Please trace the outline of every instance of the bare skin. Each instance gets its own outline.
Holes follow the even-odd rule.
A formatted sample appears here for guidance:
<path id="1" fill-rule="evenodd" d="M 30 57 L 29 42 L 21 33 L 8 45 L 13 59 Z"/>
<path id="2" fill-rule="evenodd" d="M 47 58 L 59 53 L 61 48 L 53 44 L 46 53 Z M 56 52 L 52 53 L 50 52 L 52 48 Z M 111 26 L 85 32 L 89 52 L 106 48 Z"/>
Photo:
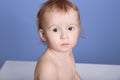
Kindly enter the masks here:
<path id="1" fill-rule="evenodd" d="M 40 59 L 37 64 L 35 72 L 36 78 L 35 76 L 35 80 L 80 80 L 80 78 L 76 71 L 75 66 L 74 58 L 71 52 L 65 53 L 66 54 L 60 53 L 61 54 L 56 53 L 49 49 L 47 49 L 44 54 Z"/>
<path id="2" fill-rule="evenodd" d="M 44 20 L 46 24 L 43 25 L 45 25 L 44 28 L 39 31 L 41 37 L 43 41 L 47 42 L 47 45 L 48 47 L 41 57 L 36 66 L 35 75 L 35 79 L 33 80 L 80 80 L 80 78 L 77 73 L 75 67 L 75 63 L 72 51 L 72 49 L 75 45 L 77 41 L 79 34 L 80 29 L 79 24 L 78 13 L 75 11 L 71 9 L 68 13 L 59 13 L 55 10 L 56 11 L 46 12 L 44 15 Z"/>

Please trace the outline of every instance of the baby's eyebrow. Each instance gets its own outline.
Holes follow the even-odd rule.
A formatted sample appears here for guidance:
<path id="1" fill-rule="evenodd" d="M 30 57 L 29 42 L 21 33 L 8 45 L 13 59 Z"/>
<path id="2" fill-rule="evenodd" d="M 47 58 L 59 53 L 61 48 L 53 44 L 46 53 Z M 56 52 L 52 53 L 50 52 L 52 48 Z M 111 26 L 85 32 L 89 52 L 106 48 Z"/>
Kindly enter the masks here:
<path id="1" fill-rule="evenodd" d="M 70 24 L 67 26 L 78 26 L 78 24 Z"/>
<path id="2" fill-rule="evenodd" d="M 53 24 L 49 26 L 48 25 L 48 29 L 52 28 L 53 27 L 58 27 L 60 25 Z"/>
<path id="3" fill-rule="evenodd" d="M 46 27 L 49 29 L 53 27 L 60 27 L 60 25 L 53 24 L 49 26 Z M 70 26 L 78 26 L 78 24 L 66 24 L 65 27 Z"/>

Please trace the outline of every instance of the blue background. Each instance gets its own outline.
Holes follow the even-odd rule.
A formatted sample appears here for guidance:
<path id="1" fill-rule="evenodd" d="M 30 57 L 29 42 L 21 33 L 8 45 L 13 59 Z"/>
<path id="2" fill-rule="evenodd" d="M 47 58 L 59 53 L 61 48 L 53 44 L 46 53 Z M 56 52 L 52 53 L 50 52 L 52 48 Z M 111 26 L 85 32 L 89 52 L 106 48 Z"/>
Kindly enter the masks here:
<path id="1" fill-rule="evenodd" d="M 108 64 L 113 64 L 120 65 L 120 0 L 72 0 L 72 2 L 76 4 L 78 7 L 80 11 L 82 26 L 82 34 L 80 34 L 84 37 L 80 37 L 77 44 L 73 50 L 76 62 L 83 63 L 87 63 Z M 0 68 L 1 68 L 5 61 L 8 60 L 14 60 L 37 61 L 45 49 L 45 45 L 40 44 L 40 39 L 37 30 L 36 19 L 36 15 L 41 5 L 45 0 L 0 0 Z"/>

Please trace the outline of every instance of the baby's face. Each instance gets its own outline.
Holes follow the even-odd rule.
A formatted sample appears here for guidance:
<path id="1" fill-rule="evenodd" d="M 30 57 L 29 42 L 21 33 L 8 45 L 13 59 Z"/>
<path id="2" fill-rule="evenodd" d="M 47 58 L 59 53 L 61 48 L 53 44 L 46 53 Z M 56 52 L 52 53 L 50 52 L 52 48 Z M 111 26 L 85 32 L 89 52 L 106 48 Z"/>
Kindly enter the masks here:
<path id="1" fill-rule="evenodd" d="M 71 10 L 67 13 L 57 12 L 58 11 L 45 12 L 44 17 L 44 28 L 43 28 L 45 32 L 44 33 L 46 42 L 47 42 L 49 48 L 50 48 L 57 51 L 67 51 L 72 49 L 76 43 L 78 38 L 79 32 L 80 31 L 79 20 L 78 13 L 75 11 Z"/>

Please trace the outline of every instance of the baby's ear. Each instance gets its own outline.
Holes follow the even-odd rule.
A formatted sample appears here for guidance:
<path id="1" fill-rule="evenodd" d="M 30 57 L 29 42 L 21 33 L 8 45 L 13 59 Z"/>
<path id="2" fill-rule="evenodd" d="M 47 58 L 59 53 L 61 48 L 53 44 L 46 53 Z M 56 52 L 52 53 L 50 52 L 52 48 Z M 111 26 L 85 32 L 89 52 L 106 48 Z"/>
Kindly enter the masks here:
<path id="1" fill-rule="evenodd" d="M 43 29 L 40 29 L 39 32 L 39 34 L 41 38 L 44 42 L 46 41 L 45 32 Z"/>

